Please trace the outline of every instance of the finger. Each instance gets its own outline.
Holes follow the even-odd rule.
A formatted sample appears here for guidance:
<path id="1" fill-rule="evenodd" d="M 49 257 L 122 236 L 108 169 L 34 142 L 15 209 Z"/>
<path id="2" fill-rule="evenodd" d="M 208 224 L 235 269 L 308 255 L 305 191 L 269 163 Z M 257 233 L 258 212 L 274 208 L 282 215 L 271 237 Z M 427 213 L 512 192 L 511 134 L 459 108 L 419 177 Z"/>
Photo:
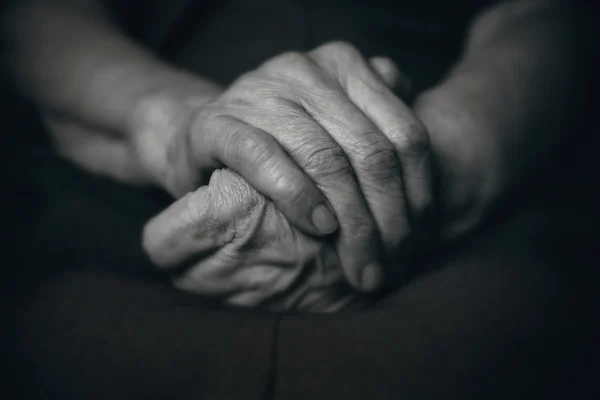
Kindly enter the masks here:
<path id="1" fill-rule="evenodd" d="M 173 286 L 181 290 L 213 297 L 244 298 L 248 296 L 255 300 L 270 296 L 273 288 L 278 286 L 278 281 L 289 278 L 290 274 L 283 274 L 281 268 L 269 266 L 250 267 L 223 254 L 217 254 L 200 261 L 180 275 L 172 279 Z M 239 305 L 257 305 L 258 301 L 253 302 Z"/>
<path id="2" fill-rule="evenodd" d="M 342 45 L 341 48 L 317 49 L 315 59 L 334 76 L 350 99 L 392 144 L 395 155 L 400 164 L 402 173 L 402 181 L 405 197 L 404 201 L 399 203 L 404 211 L 398 220 L 390 220 L 381 222 L 389 229 L 382 229 L 384 240 L 393 245 L 394 247 L 405 241 L 411 231 L 409 221 L 411 215 L 420 216 L 430 209 L 432 201 L 432 189 L 431 168 L 428 147 L 428 135 L 423 126 L 404 103 L 398 99 L 372 71 L 359 52 L 347 45 Z M 396 222 L 396 230 L 390 227 L 391 221 Z M 335 62 L 331 62 L 330 57 L 336 57 Z"/>
<path id="3" fill-rule="evenodd" d="M 269 299 L 277 298 L 279 294 L 288 290 L 301 273 L 301 269 L 287 270 L 279 265 L 255 265 L 249 264 L 241 258 L 237 261 L 228 255 L 218 254 L 202 260 L 179 276 L 172 280 L 172 285 L 181 290 L 213 297 L 226 297 L 229 304 L 241 306 L 257 306 Z"/>
<path id="4" fill-rule="evenodd" d="M 361 111 L 345 94 L 339 84 L 330 80 L 314 82 L 298 95 L 298 100 L 309 115 L 316 120 L 343 150 L 355 175 L 376 225 L 356 223 L 356 211 L 346 207 L 345 199 L 341 199 L 337 207 L 346 209 L 347 225 L 353 229 L 342 233 L 338 244 L 338 249 L 344 270 L 351 283 L 361 282 L 363 273 L 365 277 L 362 287 L 376 288 L 380 283 L 382 272 L 378 266 L 366 268 L 366 264 L 361 265 L 348 259 L 347 254 L 353 255 L 352 249 L 365 247 L 357 245 L 357 241 L 366 241 L 365 236 L 377 237 L 380 232 L 385 243 L 397 244 L 409 228 L 403 201 L 404 197 L 400 165 L 394 148 L 386 137 Z M 320 70 L 318 61 L 327 61 L 319 59 L 313 67 L 321 71 L 331 68 L 333 74 L 336 66 L 327 65 Z M 343 221 L 334 202 L 330 199 L 341 225 Z M 380 259 L 383 255 L 380 247 L 376 258 Z"/>
<path id="5" fill-rule="evenodd" d="M 171 282 L 174 287 L 180 290 L 214 298 L 222 298 L 231 296 L 245 292 L 249 284 L 239 277 L 231 267 L 231 265 L 224 264 L 222 260 L 210 257 L 200 261 L 180 275 L 171 279 Z"/>
<path id="6" fill-rule="evenodd" d="M 252 238 L 262 222 L 268 201 L 261 196 L 242 178 L 228 170 L 215 170 L 212 175 L 209 184 L 181 198 L 146 224 L 143 234 L 143 245 L 152 262 L 159 267 L 166 268 L 176 267 L 189 260 L 216 251 L 236 239 L 239 246 L 243 241 L 240 237 Z"/>
<path id="7" fill-rule="evenodd" d="M 406 75 L 402 73 L 391 59 L 384 57 L 372 57 L 369 61 L 370 66 L 390 89 L 397 91 L 401 98 L 407 100 L 412 94 L 412 84 Z"/>
<path id="8" fill-rule="evenodd" d="M 195 192 L 189 193 L 175 202 L 165 210 L 149 221 L 144 228 L 142 244 L 151 261 L 158 267 L 169 269 L 180 265 L 193 257 L 198 257 L 216 250 L 222 247 L 231 240 L 234 233 L 230 229 L 229 224 L 219 218 L 218 211 L 211 198 L 208 186 L 203 186 Z"/>
<path id="9" fill-rule="evenodd" d="M 373 291 L 380 283 L 381 278 L 380 267 L 381 246 L 376 224 L 364 199 L 351 166 L 343 150 L 330 134 L 298 105 L 292 102 L 281 99 L 271 102 L 259 112 L 236 110 L 240 118 L 268 132 L 275 137 L 298 164 L 314 181 L 327 198 L 338 218 L 339 226 L 336 238 L 336 244 L 341 263 L 351 284 L 359 290 Z M 365 282 L 360 272 L 368 265 L 372 265 L 370 275 Z"/>
<path id="10" fill-rule="evenodd" d="M 261 196 L 241 178 L 226 170 L 218 170 L 213 173 L 209 184 L 183 197 L 149 222 L 144 229 L 143 244 L 146 251 L 156 265 L 165 269 L 170 269 L 195 259 L 194 264 L 172 279 L 173 285 L 178 289 L 213 297 L 236 295 L 253 290 L 257 290 L 272 282 L 280 266 L 270 268 L 265 265 L 251 268 L 245 267 L 252 258 L 251 253 L 242 258 L 236 253 L 256 236 L 256 232 L 262 225 L 267 202 L 265 198 Z"/>
<path id="11" fill-rule="evenodd" d="M 389 139 L 395 148 L 401 163 L 404 185 L 411 214 L 418 218 L 431 209 L 432 203 L 433 183 L 431 159 L 429 149 L 429 136 L 424 126 L 414 114 L 410 108 L 393 94 L 376 76 L 371 73 L 369 67 L 362 58 L 355 55 L 352 62 L 353 68 L 352 72 L 348 71 L 346 76 L 340 79 L 346 92 L 352 100 L 378 127 Z"/>
<path id="12" fill-rule="evenodd" d="M 338 228 L 335 216 L 325 198 L 309 177 L 296 164 L 272 136 L 260 129 L 232 117 L 225 116 L 203 120 L 201 124 L 193 129 L 203 134 L 192 134 L 192 146 L 197 149 L 194 153 L 207 152 L 205 155 L 225 165 L 246 179 L 256 190 L 272 200 L 280 211 L 288 218 L 290 222 L 305 232 L 312 235 L 327 235 L 332 233 Z"/>

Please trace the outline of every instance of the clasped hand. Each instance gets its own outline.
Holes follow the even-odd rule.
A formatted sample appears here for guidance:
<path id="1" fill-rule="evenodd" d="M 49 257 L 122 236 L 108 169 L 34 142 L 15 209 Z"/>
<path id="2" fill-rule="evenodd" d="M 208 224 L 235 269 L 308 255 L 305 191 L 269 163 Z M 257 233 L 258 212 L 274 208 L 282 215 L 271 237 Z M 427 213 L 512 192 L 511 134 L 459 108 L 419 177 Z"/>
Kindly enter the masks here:
<path id="1" fill-rule="evenodd" d="M 189 110 L 188 118 L 181 118 L 168 150 L 168 167 L 163 176 L 165 186 L 176 196 L 185 195 L 147 225 L 144 234 L 144 246 L 154 263 L 162 268 L 191 265 L 174 279 L 176 286 L 206 295 L 219 296 L 233 303 L 254 305 L 269 300 L 285 298 L 283 308 L 309 308 L 317 304 L 346 304 L 350 291 L 342 295 L 332 289 L 347 281 L 355 290 L 372 292 L 382 284 L 386 264 L 392 259 L 397 269 L 415 227 L 432 209 L 432 175 L 427 131 L 409 108 L 388 87 L 400 78 L 394 65 L 387 59 L 365 60 L 357 50 L 345 43 L 330 43 L 305 54 L 287 53 L 276 57 L 241 77 L 212 102 Z M 296 290 L 298 281 L 315 283 L 306 285 L 302 295 Z M 311 281 L 306 273 L 320 276 Z"/>

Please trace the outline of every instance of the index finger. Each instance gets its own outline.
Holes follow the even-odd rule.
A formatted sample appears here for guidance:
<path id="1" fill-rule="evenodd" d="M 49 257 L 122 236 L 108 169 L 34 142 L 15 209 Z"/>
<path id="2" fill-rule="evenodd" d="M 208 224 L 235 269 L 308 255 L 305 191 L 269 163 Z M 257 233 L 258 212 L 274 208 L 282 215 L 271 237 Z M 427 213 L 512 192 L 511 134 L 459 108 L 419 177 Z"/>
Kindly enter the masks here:
<path id="1" fill-rule="evenodd" d="M 192 129 L 202 131 L 202 134 L 192 134 L 192 146 L 196 151 L 225 165 L 248 181 L 253 188 L 274 202 L 277 207 L 288 219 L 291 223 L 306 233 L 317 236 L 330 234 L 337 230 L 338 224 L 331 207 L 319 189 L 270 134 L 229 115 L 200 120 L 200 124 Z"/>

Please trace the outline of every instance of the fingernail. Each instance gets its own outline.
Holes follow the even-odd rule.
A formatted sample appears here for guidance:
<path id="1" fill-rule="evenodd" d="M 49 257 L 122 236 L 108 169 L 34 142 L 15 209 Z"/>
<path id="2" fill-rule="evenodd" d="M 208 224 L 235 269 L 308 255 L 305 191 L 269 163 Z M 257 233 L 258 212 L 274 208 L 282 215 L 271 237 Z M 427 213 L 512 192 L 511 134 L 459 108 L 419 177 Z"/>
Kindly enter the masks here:
<path id="1" fill-rule="evenodd" d="M 362 290 L 369 292 L 377 289 L 381 285 L 383 277 L 383 273 L 382 268 L 379 264 L 374 263 L 368 265 L 363 269 L 361 277 L 361 284 Z"/>
<path id="2" fill-rule="evenodd" d="M 325 204 L 321 203 L 314 208 L 311 216 L 313 225 L 321 232 L 326 234 L 334 232 L 337 228 L 338 224 L 336 219 L 334 215 Z"/>

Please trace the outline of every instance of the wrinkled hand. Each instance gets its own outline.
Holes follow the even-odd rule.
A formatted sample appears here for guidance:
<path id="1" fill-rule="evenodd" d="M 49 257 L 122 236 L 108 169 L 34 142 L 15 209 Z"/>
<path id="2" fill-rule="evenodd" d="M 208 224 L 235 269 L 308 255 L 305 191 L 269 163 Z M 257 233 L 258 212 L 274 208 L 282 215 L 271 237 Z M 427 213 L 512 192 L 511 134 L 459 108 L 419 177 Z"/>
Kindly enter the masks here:
<path id="1" fill-rule="evenodd" d="M 368 63 L 352 45 L 332 43 L 305 54 L 287 53 L 274 58 L 240 78 L 215 100 L 198 108 L 175 136 L 168 151 L 170 168 L 164 175 L 165 184 L 174 194 L 182 195 L 206 183 L 206 178 L 216 169 L 224 166 L 236 172 L 260 193 L 269 198 L 290 222 L 305 233 L 317 236 L 336 232 L 336 248 L 347 279 L 356 289 L 375 290 L 382 282 L 382 263 L 410 237 L 412 225 L 429 210 L 432 202 L 431 177 L 427 132 L 408 107 L 389 90 L 381 76 L 373 69 L 395 71 L 393 64 L 384 60 Z"/>
<path id="2" fill-rule="evenodd" d="M 174 286 L 180 289 L 219 299 L 234 305 L 250 307 L 259 307 L 275 311 L 291 311 L 333 312 L 347 306 L 360 304 L 362 297 L 350 288 L 344 278 L 339 259 L 332 243 L 310 237 L 292 226 L 284 215 L 275 208 L 274 204 L 261 195 L 236 173 L 223 169 L 214 172 L 208 185 L 186 195 L 148 223 L 144 232 L 144 246 L 154 263 L 167 269 L 193 256 L 201 254 L 202 258 L 180 275 L 173 279 Z"/>

